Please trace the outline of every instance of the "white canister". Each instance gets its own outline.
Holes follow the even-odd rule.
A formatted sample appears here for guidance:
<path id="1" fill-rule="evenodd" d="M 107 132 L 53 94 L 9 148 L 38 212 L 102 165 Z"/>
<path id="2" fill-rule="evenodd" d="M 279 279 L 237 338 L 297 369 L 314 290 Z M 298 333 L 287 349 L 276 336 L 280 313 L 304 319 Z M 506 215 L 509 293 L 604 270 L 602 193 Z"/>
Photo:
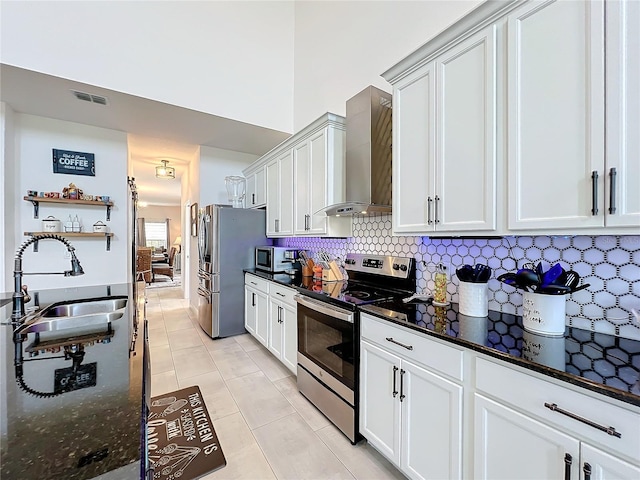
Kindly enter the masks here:
<path id="1" fill-rule="evenodd" d="M 62 228 L 61 221 L 56 218 L 52 216 L 48 216 L 48 217 L 42 220 L 42 232 L 53 233 L 61 232 Z"/>
<path id="2" fill-rule="evenodd" d="M 93 231 L 96 233 L 108 233 L 108 226 L 101 221 L 99 221 L 93 224 Z"/>
<path id="3" fill-rule="evenodd" d="M 529 292 L 523 292 L 523 325 L 525 329 L 536 333 L 540 333 L 548 335 L 564 335 L 565 329 L 566 305 L 566 300 L 565 295 L 552 295 Z"/>
<path id="4" fill-rule="evenodd" d="M 469 316 L 478 317 L 486 317 L 488 314 L 488 283 L 474 283 L 461 281 L 458 289 L 459 303 L 459 313 Z"/>

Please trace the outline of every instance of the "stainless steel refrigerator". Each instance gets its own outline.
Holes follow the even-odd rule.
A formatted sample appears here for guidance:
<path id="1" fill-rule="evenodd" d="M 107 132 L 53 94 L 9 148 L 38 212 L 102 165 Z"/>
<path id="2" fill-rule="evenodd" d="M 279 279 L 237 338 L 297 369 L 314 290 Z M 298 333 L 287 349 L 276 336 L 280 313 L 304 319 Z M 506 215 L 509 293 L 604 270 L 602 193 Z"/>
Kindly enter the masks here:
<path id="1" fill-rule="evenodd" d="M 198 312 L 199 322 L 204 331 L 213 338 L 226 337 L 244 333 L 244 276 L 243 269 L 254 267 L 254 247 L 270 243 L 266 238 L 266 219 L 264 210 L 241 209 L 223 205 L 208 205 L 200 213 L 198 236 L 199 270 L 199 284 L 198 288 L 199 302 Z"/>

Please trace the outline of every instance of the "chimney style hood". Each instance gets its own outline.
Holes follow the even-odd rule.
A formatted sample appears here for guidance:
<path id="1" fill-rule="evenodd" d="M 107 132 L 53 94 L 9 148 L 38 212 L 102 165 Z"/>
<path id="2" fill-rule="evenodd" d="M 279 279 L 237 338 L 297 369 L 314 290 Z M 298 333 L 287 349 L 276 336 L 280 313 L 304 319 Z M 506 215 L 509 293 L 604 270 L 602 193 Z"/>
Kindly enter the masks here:
<path id="1" fill-rule="evenodd" d="M 316 213 L 324 213 L 328 216 L 355 215 L 387 214 L 391 212 L 392 124 L 392 95 L 370 85 L 346 102 L 346 202 L 329 206 Z"/>

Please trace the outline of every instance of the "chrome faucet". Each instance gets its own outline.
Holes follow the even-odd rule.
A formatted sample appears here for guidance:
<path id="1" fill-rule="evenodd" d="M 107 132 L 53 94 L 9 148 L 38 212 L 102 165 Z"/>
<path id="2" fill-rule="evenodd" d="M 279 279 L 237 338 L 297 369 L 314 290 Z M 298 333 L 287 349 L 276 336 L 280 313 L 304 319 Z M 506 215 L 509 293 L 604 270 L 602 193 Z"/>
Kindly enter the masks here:
<path id="1" fill-rule="evenodd" d="M 32 237 L 23 243 L 16 253 L 14 261 L 14 291 L 12 299 L 12 304 L 13 308 L 11 317 L 13 322 L 19 322 L 25 315 L 25 308 L 26 286 L 22 286 L 22 277 L 25 275 L 55 275 L 74 276 L 83 275 L 84 271 L 80 263 L 75 254 L 75 248 L 64 238 L 60 236 L 52 234 L 40 234 Z M 71 269 L 63 272 L 30 272 L 26 273 L 22 271 L 22 256 L 26 248 L 30 245 L 38 241 L 48 239 L 57 240 L 65 245 L 71 256 Z"/>

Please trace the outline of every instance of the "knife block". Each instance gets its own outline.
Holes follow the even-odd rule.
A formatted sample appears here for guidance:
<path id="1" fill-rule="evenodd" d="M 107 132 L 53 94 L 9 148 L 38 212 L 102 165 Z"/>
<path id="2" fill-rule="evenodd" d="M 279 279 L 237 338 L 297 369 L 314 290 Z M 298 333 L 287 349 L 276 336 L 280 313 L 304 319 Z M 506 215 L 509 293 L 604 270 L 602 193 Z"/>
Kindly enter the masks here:
<path id="1" fill-rule="evenodd" d="M 343 280 L 341 279 L 343 278 L 338 278 L 332 269 L 323 269 L 322 274 L 322 281 L 325 282 L 335 282 Z"/>

